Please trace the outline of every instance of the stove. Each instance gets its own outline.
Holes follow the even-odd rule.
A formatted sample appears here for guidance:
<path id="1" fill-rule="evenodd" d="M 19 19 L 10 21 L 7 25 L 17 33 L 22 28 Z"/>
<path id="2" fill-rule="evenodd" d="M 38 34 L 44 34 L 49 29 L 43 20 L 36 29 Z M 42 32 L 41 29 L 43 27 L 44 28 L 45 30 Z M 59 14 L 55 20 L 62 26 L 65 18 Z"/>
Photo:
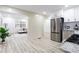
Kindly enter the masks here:
<path id="1" fill-rule="evenodd" d="M 70 37 L 65 41 L 77 44 L 79 44 L 79 34 L 73 34 L 74 35 L 70 35 L 72 36 Z"/>

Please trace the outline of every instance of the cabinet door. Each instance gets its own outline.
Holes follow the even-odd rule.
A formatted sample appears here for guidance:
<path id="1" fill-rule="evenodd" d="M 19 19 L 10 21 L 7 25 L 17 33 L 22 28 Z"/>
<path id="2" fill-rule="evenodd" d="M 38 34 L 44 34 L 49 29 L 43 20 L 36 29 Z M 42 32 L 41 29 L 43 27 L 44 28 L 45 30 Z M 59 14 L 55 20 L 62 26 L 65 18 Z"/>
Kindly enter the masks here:
<path id="1" fill-rule="evenodd" d="M 75 21 L 79 21 L 79 8 L 74 8 L 74 15 Z"/>
<path id="2" fill-rule="evenodd" d="M 63 14 L 63 10 L 61 10 L 57 13 L 59 17 L 64 17 Z"/>
<path id="3" fill-rule="evenodd" d="M 67 9 L 69 10 L 65 10 L 64 13 L 65 22 L 70 22 L 74 21 L 74 9 Z"/>

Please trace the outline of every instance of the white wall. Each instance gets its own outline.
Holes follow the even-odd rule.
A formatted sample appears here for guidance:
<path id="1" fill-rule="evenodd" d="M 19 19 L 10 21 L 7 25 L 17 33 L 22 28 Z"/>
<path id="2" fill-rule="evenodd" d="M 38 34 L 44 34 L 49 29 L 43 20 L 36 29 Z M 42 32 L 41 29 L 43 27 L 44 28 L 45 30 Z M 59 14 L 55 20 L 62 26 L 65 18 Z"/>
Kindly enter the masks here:
<path id="1" fill-rule="evenodd" d="M 46 19 L 48 20 L 45 20 L 44 27 L 44 32 L 45 32 L 49 33 L 50 31 L 50 19 Z"/>
<path id="2" fill-rule="evenodd" d="M 3 17 L 3 25 L 6 24 L 7 24 L 7 30 L 8 28 L 10 33 L 15 33 L 15 29 L 16 31 L 15 26 L 15 20 L 13 18 L 9 17 L 5 17 L 4 19 Z"/>
<path id="3" fill-rule="evenodd" d="M 29 21 L 29 36 L 33 36 L 29 38 L 33 39 L 42 38 L 42 37 L 44 33 L 43 30 L 44 32 L 43 28 L 44 30 L 43 26 L 45 18 L 43 15 L 38 15 L 40 14 L 36 15 L 38 14 L 34 14 L 30 16 Z"/>
<path id="4" fill-rule="evenodd" d="M 50 39 L 50 19 L 46 19 L 44 22 L 44 36 L 47 40 L 47 38 Z"/>

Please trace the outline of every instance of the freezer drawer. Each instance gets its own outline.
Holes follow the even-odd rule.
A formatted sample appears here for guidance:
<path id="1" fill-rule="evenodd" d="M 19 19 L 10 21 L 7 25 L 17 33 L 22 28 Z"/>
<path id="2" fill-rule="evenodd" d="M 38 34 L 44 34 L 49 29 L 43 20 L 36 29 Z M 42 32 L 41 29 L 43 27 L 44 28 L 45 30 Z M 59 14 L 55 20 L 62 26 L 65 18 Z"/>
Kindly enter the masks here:
<path id="1" fill-rule="evenodd" d="M 51 40 L 59 42 L 61 42 L 60 38 L 60 34 L 52 33 L 51 36 Z"/>

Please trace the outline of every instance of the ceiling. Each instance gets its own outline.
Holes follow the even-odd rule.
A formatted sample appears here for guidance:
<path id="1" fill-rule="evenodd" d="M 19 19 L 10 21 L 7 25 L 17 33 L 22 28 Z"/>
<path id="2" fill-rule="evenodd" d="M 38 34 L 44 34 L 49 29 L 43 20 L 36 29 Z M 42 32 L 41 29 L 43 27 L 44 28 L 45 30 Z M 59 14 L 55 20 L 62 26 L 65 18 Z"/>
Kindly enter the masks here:
<path id="1" fill-rule="evenodd" d="M 11 5 L 11 7 L 12 7 L 24 10 L 33 12 L 40 13 L 46 12 L 47 13 L 53 13 L 53 12 L 58 10 L 62 8 L 63 7 L 65 6 L 63 5 Z"/>
<path id="2" fill-rule="evenodd" d="M 43 14 L 43 12 L 46 12 L 48 14 L 52 14 L 52 13 L 65 7 L 65 5 L 12 5 L 9 7 L 12 7 L 20 9 L 27 11 L 36 12 L 34 13 L 39 13 Z M 74 6 L 74 5 L 73 4 L 73 6 Z"/>

